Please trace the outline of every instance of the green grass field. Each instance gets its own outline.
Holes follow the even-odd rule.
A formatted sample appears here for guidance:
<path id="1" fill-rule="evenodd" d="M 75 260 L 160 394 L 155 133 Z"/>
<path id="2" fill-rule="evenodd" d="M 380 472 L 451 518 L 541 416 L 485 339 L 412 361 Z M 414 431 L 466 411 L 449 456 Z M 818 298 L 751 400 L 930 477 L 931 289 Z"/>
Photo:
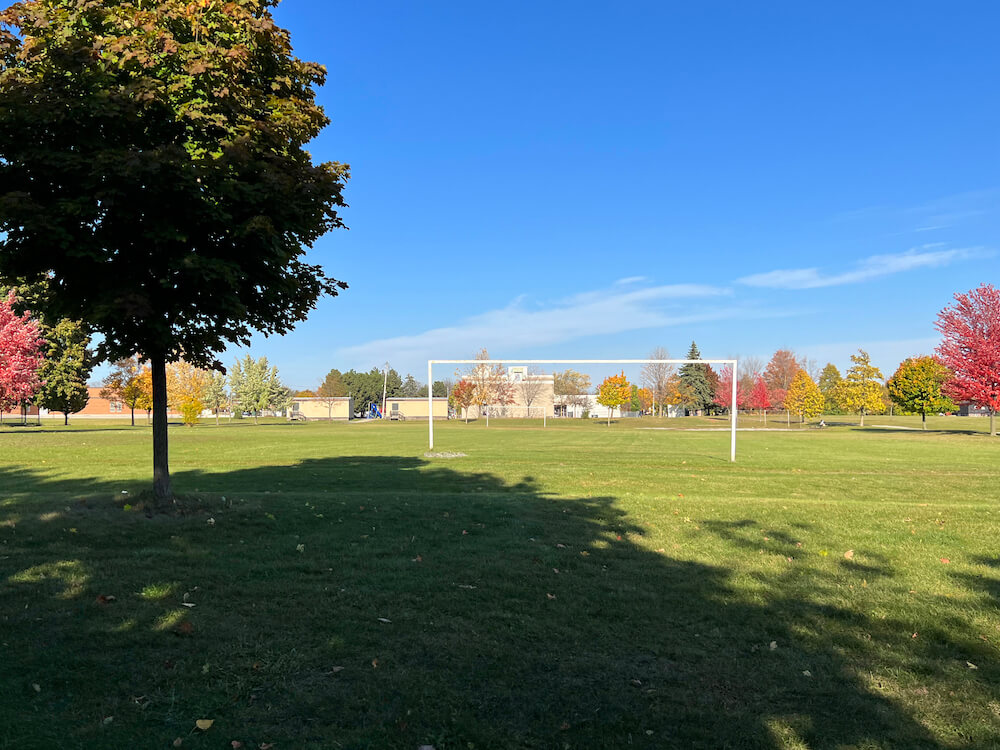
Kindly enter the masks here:
<path id="1" fill-rule="evenodd" d="M 740 432 L 737 464 L 728 463 L 728 432 L 636 429 L 653 426 L 725 427 L 725 420 L 550 422 L 548 429 L 517 422 L 436 424 L 435 451 L 465 452 L 464 458 L 427 458 L 427 423 L 222 425 L 170 428 L 175 489 L 183 498 L 173 514 L 147 514 L 142 495 L 150 480 L 151 438 L 148 427 L 88 423 L 0 429 L 0 747 L 4 750 L 191 748 L 409 748 L 883 748 L 1000 748 L 1000 439 L 985 436 L 986 419 L 934 418 L 927 433 L 892 428 L 919 426 L 918 418 L 869 417 L 864 431 L 850 426 Z"/>

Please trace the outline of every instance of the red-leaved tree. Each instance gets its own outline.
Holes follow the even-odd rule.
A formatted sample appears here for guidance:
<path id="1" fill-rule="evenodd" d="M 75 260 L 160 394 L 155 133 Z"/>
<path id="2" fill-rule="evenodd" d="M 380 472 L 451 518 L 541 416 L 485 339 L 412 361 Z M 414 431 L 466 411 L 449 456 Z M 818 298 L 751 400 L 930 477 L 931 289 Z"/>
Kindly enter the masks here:
<path id="1" fill-rule="evenodd" d="M 723 409 L 730 409 L 732 402 L 733 372 L 731 367 L 727 365 L 721 368 L 717 378 L 714 402 Z M 737 391 L 736 398 L 737 408 L 741 408 L 745 405 L 746 397 L 743 387 L 742 382 L 737 382 Z"/>
<path id="2" fill-rule="evenodd" d="M 801 365 L 791 350 L 778 349 L 764 370 L 764 378 L 770 390 L 771 403 L 776 407 L 784 409 L 784 403 L 787 392 Z"/>
<path id="3" fill-rule="evenodd" d="M 469 380 L 459 380 L 454 387 L 452 391 L 452 399 L 456 407 L 461 409 L 465 414 L 465 420 L 468 424 L 468 410 L 474 400 L 474 396 L 476 388 L 475 384 Z"/>
<path id="4" fill-rule="evenodd" d="M 12 289 L 5 298 L 0 298 L 0 412 L 9 411 L 26 402 L 35 394 L 41 385 L 38 372 L 43 360 L 43 352 L 46 342 L 42 337 L 37 322 L 33 320 L 28 312 L 19 315 L 14 309 L 15 294 Z"/>
<path id="5" fill-rule="evenodd" d="M 937 351 L 944 363 L 954 375 L 943 387 L 943 391 L 954 400 L 971 402 L 987 409 L 990 415 L 990 434 L 996 436 L 995 416 L 1000 407 L 1000 291 L 990 284 L 984 284 L 968 293 L 955 295 L 955 304 L 940 311 L 935 326 L 943 337 Z"/>
<path id="6" fill-rule="evenodd" d="M 761 409 L 762 420 L 766 425 L 766 410 L 772 406 L 769 389 L 762 375 L 758 374 L 748 400 L 748 405 L 753 409 Z"/>

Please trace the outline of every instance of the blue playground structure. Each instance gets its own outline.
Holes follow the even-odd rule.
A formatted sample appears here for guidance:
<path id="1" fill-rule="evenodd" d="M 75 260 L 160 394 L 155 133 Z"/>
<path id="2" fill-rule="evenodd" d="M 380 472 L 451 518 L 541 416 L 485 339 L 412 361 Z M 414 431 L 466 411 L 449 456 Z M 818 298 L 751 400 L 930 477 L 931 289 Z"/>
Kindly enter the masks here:
<path id="1" fill-rule="evenodd" d="M 375 403 L 371 403 L 368 413 L 365 418 L 368 419 L 381 419 L 382 415 L 381 411 Z"/>

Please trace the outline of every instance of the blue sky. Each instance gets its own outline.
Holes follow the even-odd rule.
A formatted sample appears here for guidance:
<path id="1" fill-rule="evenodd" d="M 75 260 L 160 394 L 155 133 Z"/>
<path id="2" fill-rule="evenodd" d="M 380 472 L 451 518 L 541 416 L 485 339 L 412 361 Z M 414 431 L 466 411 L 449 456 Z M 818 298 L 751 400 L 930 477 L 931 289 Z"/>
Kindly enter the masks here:
<path id="1" fill-rule="evenodd" d="M 470 358 L 481 346 L 503 358 L 641 358 L 657 345 L 682 358 L 694 339 L 705 357 L 756 356 L 766 360 L 779 347 L 845 368 L 850 352 L 864 346 L 888 376 L 903 357 L 933 350 L 935 315 L 957 292 L 1000 281 L 1000 153 L 1000 105 L 994 91 L 1000 70 L 994 35 L 1000 12 L 995 3 L 516 3 L 333 3 L 316 0 L 285 0 L 274 13 L 302 58 L 326 64 L 330 77 L 319 97 L 333 123 L 310 148 L 315 159 L 351 163 L 346 230 L 323 237 L 308 256 L 351 285 L 339 298 L 323 300 L 310 319 L 284 338 L 255 338 L 250 353 L 269 356 L 293 388 L 314 387 L 331 367 L 365 369 L 385 362 L 425 380 L 427 358 Z"/>

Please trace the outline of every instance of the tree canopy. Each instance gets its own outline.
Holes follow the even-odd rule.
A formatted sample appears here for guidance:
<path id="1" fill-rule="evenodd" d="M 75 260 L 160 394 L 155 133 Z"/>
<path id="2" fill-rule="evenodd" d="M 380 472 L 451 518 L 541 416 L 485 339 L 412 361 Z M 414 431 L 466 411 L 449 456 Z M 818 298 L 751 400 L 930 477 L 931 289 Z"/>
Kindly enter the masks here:
<path id="1" fill-rule="evenodd" d="M 922 356 L 909 358 L 903 361 L 886 384 L 891 399 L 904 410 L 919 413 L 922 417 L 922 428 L 926 429 L 926 413 L 955 409 L 954 403 L 942 393 L 942 386 L 951 378 L 951 372 L 937 357 Z"/>
<path id="2" fill-rule="evenodd" d="M 329 122 L 314 95 L 327 76 L 324 67 L 295 58 L 288 33 L 274 25 L 267 0 L 111 2 L 51 0 L 15 3 L 0 14 L 0 278 L 51 279 L 46 308 L 52 317 L 86 321 L 101 337 L 97 353 L 113 360 L 139 353 L 151 361 L 154 397 L 154 492 L 161 501 L 170 495 L 166 456 L 165 362 L 182 358 L 195 364 L 220 366 L 214 354 L 230 343 L 247 344 L 253 331 L 282 334 L 306 317 L 322 294 L 335 294 L 347 286 L 304 260 L 304 252 L 324 233 L 343 224 L 338 212 L 349 168 L 336 162 L 314 164 L 304 146 Z"/>
<path id="3" fill-rule="evenodd" d="M 879 368 L 872 365 L 868 353 L 859 349 L 858 354 L 849 357 L 853 364 L 836 388 L 836 400 L 847 413 L 858 413 L 860 417 L 860 426 L 864 426 L 865 413 L 878 412 L 884 407 L 881 382 L 883 375 Z"/>
<path id="4" fill-rule="evenodd" d="M 968 293 L 955 295 L 955 303 L 940 312 L 935 326 L 942 335 L 942 341 L 937 350 L 943 362 L 954 373 L 945 386 L 945 393 L 956 400 L 972 402 L 986 408 L 990 415 L 990 435 L 996 435 L 995 415 L 1000 408 L 1000 290 L 989 284 L 984 284 Z"/>
<path id="5" fill-rule="evenodd" d="M 708 409 L 715 401 L 715 387 L 709 375 L 710 368 L 708 364 L 686 363 L 679 368 L 679 387 L 684 406 L 690 410 L 696 411 Z M 700 351 L 693 341 L 685 359 L 701 359 Z"/>
<path id="6" fill-rule="evenodd" d="M 36 398 L 38 405 L 51 411 L 59 412 L 64 415 L 64 424 L 68 424 L 69 414 L 79 412 L 87 406 L 89 396 L 87 382 L 94 364 L 91 352 L 86 348 L 90 338 L 79 321 L 61 320 L 55 326 L 47 327 L 46 336 L 48 346 L 45 357 L 38 371 L 42 384 Z"/>
<path id="7" fill-rule="evenodd" d="M 597 402 L 602 405 L 608 407 L 608 423 L 609 427 L 612 414 L 615 408 L 630 402 L 632 398 L 632 387 L 623 372 L 619 374 L 606 377 L 598 387 Z"/>
<path id="8" fill-rule="evenodd" d="M 786 393 L 785 402 L 786 409 L 800 416 L 801 421 L 821 415 L 824 411 L 825 401 L 824 397 L 818 386 L 805 369 L 800 369 L 794 377 Z"/>

